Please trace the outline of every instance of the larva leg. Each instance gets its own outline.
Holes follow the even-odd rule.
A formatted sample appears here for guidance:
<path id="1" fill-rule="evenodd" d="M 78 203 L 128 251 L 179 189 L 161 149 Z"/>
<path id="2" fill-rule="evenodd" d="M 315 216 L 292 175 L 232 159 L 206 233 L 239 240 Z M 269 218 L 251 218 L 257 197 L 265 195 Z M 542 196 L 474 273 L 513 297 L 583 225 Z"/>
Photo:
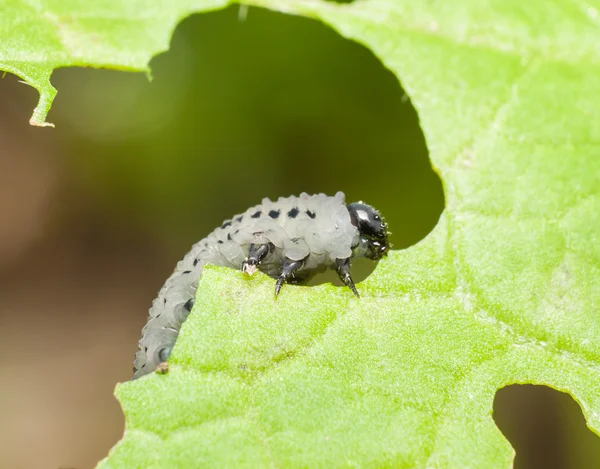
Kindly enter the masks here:
<path id="1" fill-rule="evenodd" d="M 246 273 L 249 275 L 253 275 L 256 271 L 261 262 L 273 251 L 274 247 L 273 243 L 267 243 L 265 244 L 250 244 L 249 251 L 247 259 L 243 262 L 242 267 L 242 272 Z"/>
<path id="2" fill-rule="evenodd" d="M 293 276 L 294 272 L 302 267 L 304 260 L 292 260 L 286 257 L 285 257 L 283 261 L 281 273 L 277 279 L 275 287 L 275 297 L 277 297 L 283 284 L 291 277 Z"/>
<path id="3" fill-rule="evenodd" d="M 337 266 L 336 270 L 342 282 L 349 287 L 356 296 L 356 297 L 360 297 L 360 296 L 355 286 L 350 273 L 350 257 L 345 259 L 337 259 L 336 262 Z"/>

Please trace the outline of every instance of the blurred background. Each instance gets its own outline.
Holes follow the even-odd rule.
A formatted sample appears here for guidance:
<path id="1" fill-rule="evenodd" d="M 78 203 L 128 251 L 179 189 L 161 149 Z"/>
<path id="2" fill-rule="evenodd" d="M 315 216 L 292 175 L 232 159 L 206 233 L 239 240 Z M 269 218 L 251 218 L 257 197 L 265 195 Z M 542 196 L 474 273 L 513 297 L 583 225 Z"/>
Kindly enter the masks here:
<path id="1" fill-rule="evenodd" d="M 394 76 L 366 48 L 344 39 L 315 21 L 250 8 L 244 21 L 237 8 L 190 17 L 177 28 L 170 51 L 152 60 L 153 82 L 141 74 L 85 69 L 58 70 L 52 80 L 59 93 L 48 119 L 56 129 L 33 128 L 27 124 L 38 94 L 9 74 L 0 83 L 0 349 L 3 359 L 0 368 L 0 468 L 89 468 L 102 458 L 122 435 L 124 420 L 112 390 L 117 382 L 129 379 L 135 347 L 152 299 L 177 262 L 193 244 L 226 219 L 267 197 L 344 190 L 349 200 L 365 200 L 384 212 L 392 229 L 394 248 L 405 248 L 424 238 L 434 227 L 444 207 L 441 182 L 431 168 L 416 112 Z M 517 450 L 516 468 L 600 467 L 600 440 L 587 430 L 578 405 L 568 396 L 543 387 L 512 386 L 497 393 L 494 417 Z"/>

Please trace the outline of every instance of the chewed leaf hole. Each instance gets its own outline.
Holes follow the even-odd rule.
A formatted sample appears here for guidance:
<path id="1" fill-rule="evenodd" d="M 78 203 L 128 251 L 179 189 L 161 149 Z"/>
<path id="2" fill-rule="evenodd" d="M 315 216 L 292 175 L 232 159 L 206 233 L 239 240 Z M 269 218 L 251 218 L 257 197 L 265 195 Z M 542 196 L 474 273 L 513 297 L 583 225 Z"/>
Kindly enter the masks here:
<path id="1" fill-rule="evenodd" d="M 590 431 L 586 425 L 581 409 L 571 396 L 545 386 L 523 385 L 511 385 L 498 391 L 494 403 L 494 418 L 497 425 L 516 451 L 514 469 L 548 469 L 595 468 L 600 467 L 600 438 Z"/>
<path id="2" fill-rule="evenodd" d="M 178 256 L 230 216 L 268 197 L 274 199 L 304 192 L 333 194 L 343 190 L 349 203 L 361 200 L 376 207 L 390 224 L 392 249 L 403 249 L 418 243 L 434 229 L 445 205 L 440 177 L 433 171 L 416 110 L 395 76 L 367 47 L 344 38 L 330 28 L 317 21 L 251 7 L 241 22 L 238 4 L 226 10 L 188 17 L 176 29 L 169 52 L 155 57 L 151 63 L 153 82 L 148 84 L 144 76 L 93 70 L 59 70 L 54 80 L 62 93 L 53 117 L 58 126 L 75 128 L 77 137 L 70 142 L 85 158 L 73 158 L 75 180 L 101 204 L 120 207 L 118 215 L 127 220 L 162 220 L 148 227 L 153 230 L 166 230 Z M 351 268 L 356 282 L 362 281 L 374 268 L 373 262 L 359 262 Z M 315 282 L 338 281 L 335 274 Z M 122 174 L 136 174 L 135 184 Z M 115 203 L 111 195 L 127 193 Z"/>

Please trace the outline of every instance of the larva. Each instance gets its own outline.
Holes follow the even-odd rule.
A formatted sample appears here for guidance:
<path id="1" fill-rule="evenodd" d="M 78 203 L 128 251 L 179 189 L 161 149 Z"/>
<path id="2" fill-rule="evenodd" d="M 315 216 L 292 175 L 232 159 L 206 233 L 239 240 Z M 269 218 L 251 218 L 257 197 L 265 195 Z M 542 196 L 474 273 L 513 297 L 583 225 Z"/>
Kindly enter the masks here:
<path id="1" fill-rule="evenodd" d="M 366 257 L 378 262 L 389 250 L 387 225 L 379 213 L 372 207 L 361 202 L 345 204 L 345 195 L 339 191 L 335 196 L 301 194 L 272 201 L 265 197 L 261 203 L 226 221 L 192 248 L 178 264 L 159 292 L 150 309 L 147 322 L 143 329 L 134 362 L 133 380 L 154 371 L 159 364 L 167 360 L 176 341 L 180 328 L 192 309 L 199 279 L 204 265 L 209 264 L 240 269 L 250 276 L 258 269 L 275 279 L 275 293 L 276 297 L 284 283 L 303 283 L 315 274 L 331 268 L 336 270 L 341 280 L 358 296 L 350 271 L 350 260 L 357 257 Z"/>

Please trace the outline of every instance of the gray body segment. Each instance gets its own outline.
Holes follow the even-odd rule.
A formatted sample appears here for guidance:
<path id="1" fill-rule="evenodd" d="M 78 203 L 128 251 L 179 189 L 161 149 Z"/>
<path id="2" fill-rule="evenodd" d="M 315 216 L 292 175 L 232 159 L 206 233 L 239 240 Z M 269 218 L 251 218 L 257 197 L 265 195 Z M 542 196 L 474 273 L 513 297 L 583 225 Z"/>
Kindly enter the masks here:
<path id="1" fill-rule="evenodd" d="M 274 278 L 280 276 L 284 258 L 296 261 L 303 260 L 302 267 L 294 272 L 294 282 L 306 281 L 314 274 L 336 266 L 336 259 L 348 259 L 361 250 L 360 230 L 352 223 L 343 192 L 339 192 L 334 196 L 302 194 L 272 201 L 268 199 L 225 222 L 206 237 L 194 245 L 189 253 L 178 263 L 174 272 L 167 280 L 150 307 L 148 321 L 143 329 L 134 363 L 134 379 L 154 371 L 158 364 L 165 360 L 175 343 L 182 324 L 188 316 L 189 301 L 194 298 L 203 266 L 209 264 L 240 269 L 248 256 L 250 245 L 272 244 L 273 249 L 258 266 L 259 270 Z"/>

